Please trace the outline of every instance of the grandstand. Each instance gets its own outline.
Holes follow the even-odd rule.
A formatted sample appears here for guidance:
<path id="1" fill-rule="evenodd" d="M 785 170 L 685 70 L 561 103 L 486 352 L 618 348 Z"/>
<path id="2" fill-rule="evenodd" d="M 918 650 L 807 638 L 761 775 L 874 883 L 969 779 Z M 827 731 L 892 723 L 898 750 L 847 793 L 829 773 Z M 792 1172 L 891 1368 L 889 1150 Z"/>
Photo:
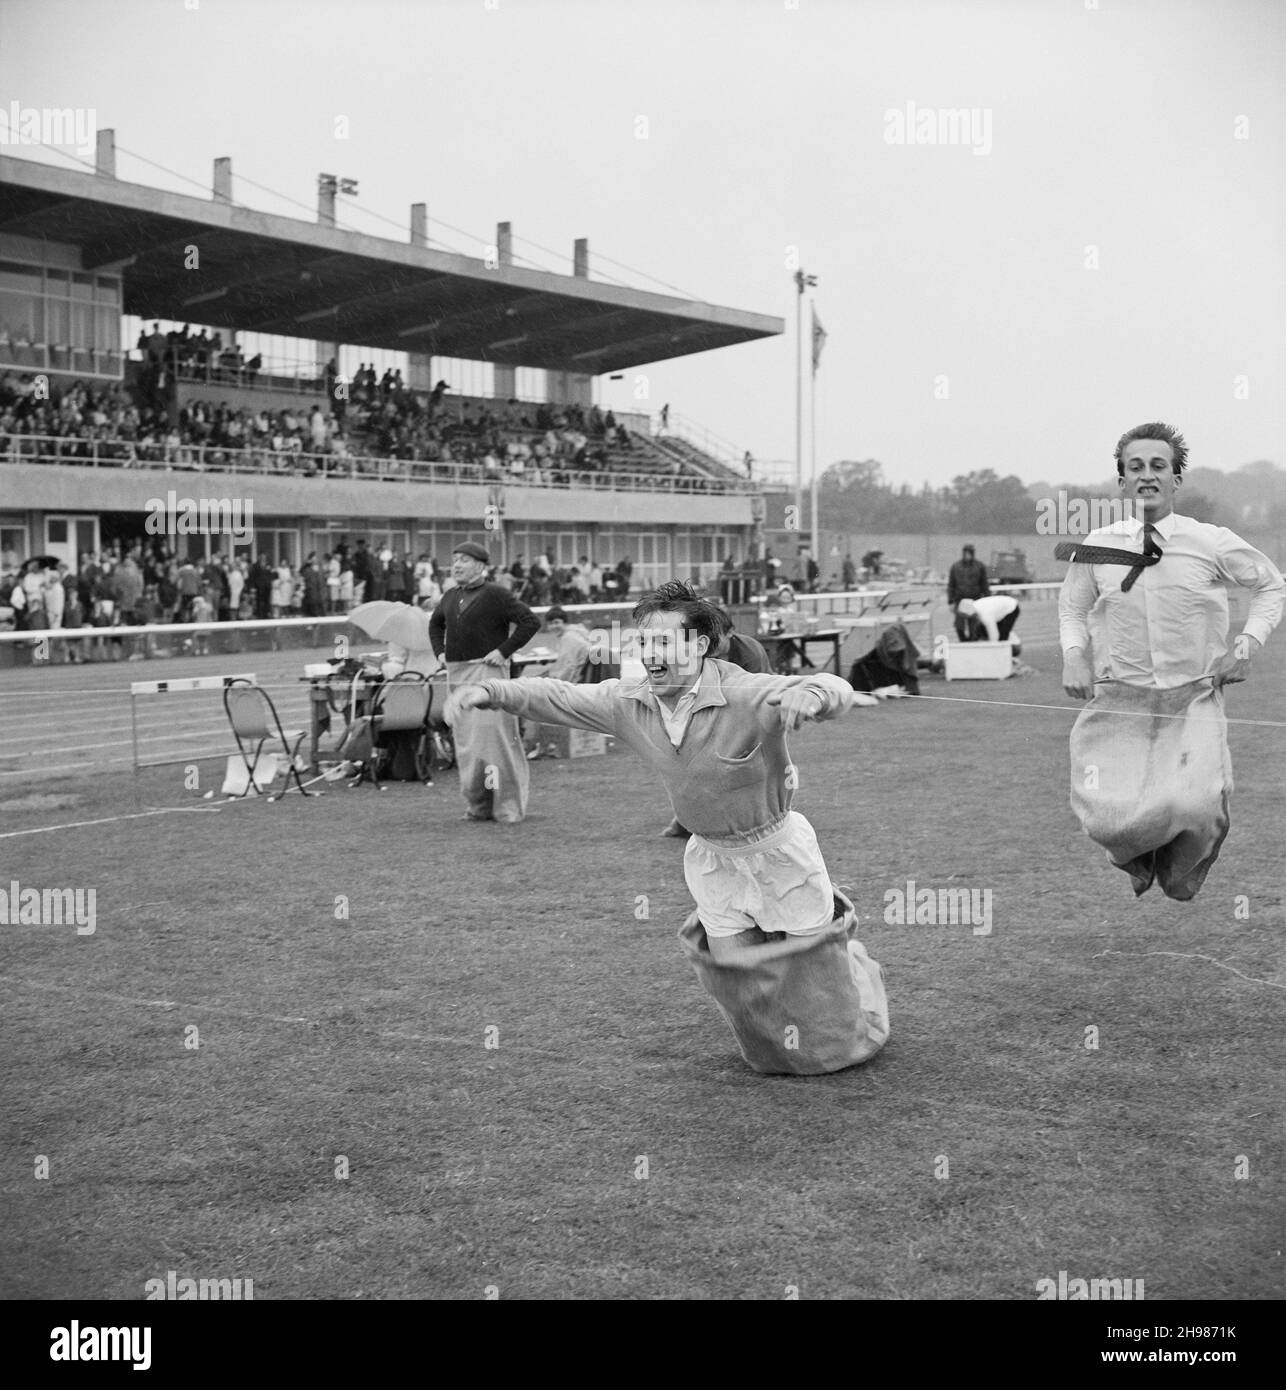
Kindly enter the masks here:
<path id="1" fill-rule="evenodd" d="M 254 535 L 234 548 L 220 535 L 174 536 L 179 559 L 282 557 L 296 570 L 307 556 L 364 538 L 374 547 L 441 558 L 463 539 L 484 541 L 499 564 L 549 551 L 558 562 L 632 560 L 636 586 L 680 575 L 709 583 L 727 556 L 749 554 L 759 544 L 757 487 L 738 466 L 739 453 L 669 419 L 663 431 L 648 411 L 604 411 L 594 400 L 598 378 L 662 360 L 780 334 L 782 320 L 590 280 L 588 243 L 576 241 L 571 276 L 516 267 L 508 223 L 479 259 L 429 249 L 423 204 L 411 208 L 409 245 L 336 228 L 333 192 L 321 190 L 316 224 L 252 211 L 232 203 L 230 161 L 217 160 L 209 200 L 116 180 L 113 131 L 102 131 L 92 174 L 0 156 L 0 549 L 8 573 L 32 556 L 53 556 L 74 570 L 81 555 L 141 540 L 150 501 L 170 488 L 253 503 Z M 452 390 L 449 378 L 460 362 L 483 363 L 491 394 Z M 245 354 L 256 338 L 295 341 L 293 360 Z M 342 373 L 338 364 L 394 353 L 403 367 Z"/>

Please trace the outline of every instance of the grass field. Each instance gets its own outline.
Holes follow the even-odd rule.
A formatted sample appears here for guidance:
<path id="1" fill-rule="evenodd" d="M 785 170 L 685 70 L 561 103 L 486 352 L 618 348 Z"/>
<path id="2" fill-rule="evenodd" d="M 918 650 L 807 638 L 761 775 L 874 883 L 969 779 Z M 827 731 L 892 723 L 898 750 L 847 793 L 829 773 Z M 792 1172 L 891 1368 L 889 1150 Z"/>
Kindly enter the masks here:
<path id="1" fill-rule="evenodd" d="M 98 915 L 92 936 L 68 926 L 4 926 L 1 1295 L 140 1299 L 151 1277 L 252 1278 L 255 1299 L 504 1298 L 784 1298 L 1033 1299 L 1043 1277 L 1144 1279 L 1147 1298 L 1268 1299 L 1283 1295 L 1282 1083 L 1286 1010 L 1281 853 L 1284 728 L 1233 724 L 1233 830 L 1195 904 L 1133 894 L 1082 834 L 1067 806 L 1067 737 L 1072 721 L 1048 624 L 1025 654 L 1038 673 L 1009 683 L 926 683 L 924 693 L 979 703 L 901 700 L 805 731 L 791 741 L 802 781 L 795 805 L 814 822 L 834 879 L 856 899 L 867 949 L 887 970 L 892 1040 L 871 1064 L 825 1078 L 764 1078 L 748 1070 L 674 938 L 689 905 L 664 794 L 627 754 L 533 764 L 532 816 L 519 827 L 464 823 L 453 781 L 223 806 L 183 787 L 180 768 L 146 772 L 135 796 L 126 771 L 0 781 L 0 885 L 93 887 Z M 995 929 L 886 925 L 883 894 L 906 884 L 992 889 Z M 1286 645 L 1279 639 L 1228 702 L 1231 718 L 1285 722 Z M 15 832 L 138 813 L 156 806 L 182 811 L 37 834 Z M 146 676 L 136 666 L 95 674 L 117 685 Z M 996 708 L 997 700 L 1068 709 Z"/>

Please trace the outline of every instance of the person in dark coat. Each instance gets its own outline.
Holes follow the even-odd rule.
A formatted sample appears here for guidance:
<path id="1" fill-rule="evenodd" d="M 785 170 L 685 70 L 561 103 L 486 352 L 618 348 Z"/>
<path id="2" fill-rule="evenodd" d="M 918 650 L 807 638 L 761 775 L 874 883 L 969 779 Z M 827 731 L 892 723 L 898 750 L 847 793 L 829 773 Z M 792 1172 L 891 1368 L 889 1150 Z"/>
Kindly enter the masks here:
<path id="1" fill-rule="evenodd" d="M 899 622 L 885 629 L 872 650 L 852 665 L 848 681 L 856 692 L 869 692 L 891 686 L 903 686 L 909 695 L 919 695 L 918 670 L 918 650 L 905 626 Z"/>
<path id="2" fill-rule="evenodd" d="M 949 573 L 947 601 L 955 614 L 955 629 L 958 640 L 962 642 L 969 640 L 970 624 L 967 614 L 959 613 L 959 602 L 964 599 L 976 599 L 988 596 L 990 591 L 986 567 L 975 558 L 975 549 L 971 544 L 962 548 L 962 558 L 951 566 Z"/>

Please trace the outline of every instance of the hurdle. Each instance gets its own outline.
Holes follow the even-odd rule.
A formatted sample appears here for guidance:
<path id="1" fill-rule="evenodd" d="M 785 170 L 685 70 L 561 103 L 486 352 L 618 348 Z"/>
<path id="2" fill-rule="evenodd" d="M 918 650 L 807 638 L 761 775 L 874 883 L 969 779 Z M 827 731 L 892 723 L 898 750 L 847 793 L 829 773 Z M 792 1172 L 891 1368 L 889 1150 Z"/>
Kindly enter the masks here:
<path id="1" fill-rule="evenodd" d="M 133 771 L 136 777 L 141 769 L 183 764 L 193 761 L 193 755 L 177 758 L 167 758 L 146 762 L 140 761 L 138 731 L 138 697 L 143 696 L 207 690 L 222 690 L 236 680 L 258 683 L 253 672 L 235 675 L 183 678 L 168 680 L 131 682 L 130 697 Z"/>

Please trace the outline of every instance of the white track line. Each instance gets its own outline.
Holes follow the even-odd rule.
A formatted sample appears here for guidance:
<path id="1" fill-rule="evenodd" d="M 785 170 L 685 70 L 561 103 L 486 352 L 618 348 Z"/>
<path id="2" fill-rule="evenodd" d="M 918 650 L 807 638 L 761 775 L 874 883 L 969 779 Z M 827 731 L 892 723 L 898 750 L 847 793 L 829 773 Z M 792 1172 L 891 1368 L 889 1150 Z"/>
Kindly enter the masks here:
<path id="1" fill-rule="evenodd" d="M 132 813 L 85 821 L 0 833 L 0 840 L 76 828 L 82 828 L 166 814 L 185 813 L 201 813 L 206 814 L 217 813 L 227 804 L 237 804 L 234 802 L 221 802 L 217 805 L 194 807 L 162 808 L 136 813 Z M 246 803 L 250 803 L 262 798 L 245 798 Z"/>

